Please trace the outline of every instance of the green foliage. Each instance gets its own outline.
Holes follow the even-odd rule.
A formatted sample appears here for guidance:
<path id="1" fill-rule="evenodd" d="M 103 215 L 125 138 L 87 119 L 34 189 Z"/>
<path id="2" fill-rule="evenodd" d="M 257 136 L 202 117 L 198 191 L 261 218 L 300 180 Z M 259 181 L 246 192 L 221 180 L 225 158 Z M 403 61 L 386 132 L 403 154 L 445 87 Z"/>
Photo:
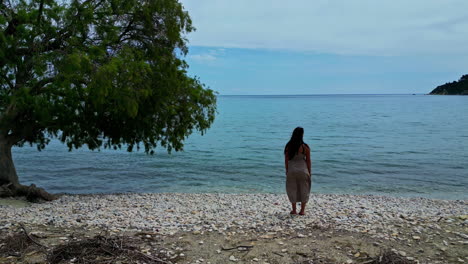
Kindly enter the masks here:
<path id="1" fill-rule="evenodd" d="M 66 1 L 44 0 L 13 0 L 0 2 L 0 135 L 5 137 L 13 144 L 21 146 L 25 143 L 36 144 L 42 150 L 51 137 L 57 137 L 71 149 L 86 145 L 91 149 L 128 147 L 129 151 L 142 146 L 146 152 L 152 153 L 158 144 L 170 151 L 183 149 L 183 140 L 195 130 L 203 132 L 213 123 L 216 110 L 216 95 L 196 78 L 189 77 L 186 70 L 188 66 L 182 57 L 188 52 L 184 35 L 194 30 L 189 16 L 177 0 L 76 0 Z"/>
<path id="2" fill-rule="evenodd" d="M 463 75 L 459 80 L 441 85 L 435 88 L 430 94 L 443 95 L 468 95 L 468 75 Z"/>

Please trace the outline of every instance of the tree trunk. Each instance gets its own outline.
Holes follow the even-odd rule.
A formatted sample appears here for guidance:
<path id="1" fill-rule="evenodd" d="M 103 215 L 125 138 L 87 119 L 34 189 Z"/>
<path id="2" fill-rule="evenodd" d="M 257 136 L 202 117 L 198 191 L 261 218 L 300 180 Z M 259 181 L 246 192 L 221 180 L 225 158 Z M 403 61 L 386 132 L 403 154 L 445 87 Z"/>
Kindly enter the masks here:
<path id="1" fill-rule="evenodd" d="M 13 161 L 11 151 L 12 145 L 5 137 L 0 135 L 0 197 L 5 197 L 24 196 L 30 201 L 36 201 L 41 199 L 48 201 L 54 200 L 56 197 L 48 193 L 41 188 L 36 187 L 33 183 L 31 186 L 25 186 L 20 184 L 18 178 L 15 167 Z"/>
<path id="2" fill-rule="evenodd" d="M 11 145 L 3 136 L 0 136 L 0 186 L 3 185 L 10 184 L 15 185 L 19 185 L 18 177 L 16 171 L 13 161 L 11 151 L 12 146 Z"/>

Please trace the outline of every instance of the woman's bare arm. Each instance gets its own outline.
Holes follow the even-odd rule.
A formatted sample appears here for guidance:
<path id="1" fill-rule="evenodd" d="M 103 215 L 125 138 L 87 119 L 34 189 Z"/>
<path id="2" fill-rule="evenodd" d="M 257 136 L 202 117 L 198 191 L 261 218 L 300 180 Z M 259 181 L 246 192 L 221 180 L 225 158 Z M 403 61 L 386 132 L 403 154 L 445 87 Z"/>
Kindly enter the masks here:
<path id="1" fill-rule="evenodd" d="M 287 150 L 286 149 L 285 156 L 285 164 L 286 174 L 288 171 L 288 163 L 289 159 Z"/>
<path id="2" fill-rule="evenodd" d="M 308 171 L 311 176 L 311 164 L 310 149 L 307 145 L 305 148 L 306 160 Z"/>

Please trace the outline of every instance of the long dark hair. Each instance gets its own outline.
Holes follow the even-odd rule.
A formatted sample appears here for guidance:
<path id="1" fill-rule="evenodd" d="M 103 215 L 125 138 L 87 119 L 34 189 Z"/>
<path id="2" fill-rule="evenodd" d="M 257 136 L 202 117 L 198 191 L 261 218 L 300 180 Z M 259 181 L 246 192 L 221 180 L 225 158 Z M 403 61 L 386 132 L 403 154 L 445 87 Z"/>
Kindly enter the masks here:
<path id="1" fill-rule="evenodd" d="M 285 156 L 287 154 L 290 161 L 298 152 L 300 147 L 300 146 L 304 144 L 307 146 L 307 144 L 305 144 L 303 140 L 304 130 L 302 127 L 296 127 L 293 132 L 291 138 L 285 147 L 284 152 Z"/>

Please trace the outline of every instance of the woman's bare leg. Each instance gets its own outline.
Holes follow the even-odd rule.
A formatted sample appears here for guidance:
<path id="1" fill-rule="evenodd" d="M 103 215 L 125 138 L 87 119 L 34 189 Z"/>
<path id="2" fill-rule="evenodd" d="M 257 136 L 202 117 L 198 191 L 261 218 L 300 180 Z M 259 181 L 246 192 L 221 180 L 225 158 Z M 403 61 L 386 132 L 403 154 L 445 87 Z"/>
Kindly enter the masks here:
<path id="1" fill-rule="evenodd" d="M 291 210 L 290 214 L 297 214 L 296 203 L 291 203 L 292 205 L 292 212 Z"/>
<path id="2" fill-rule="evenodd" d="M 301 202 L 301 211 L 298 213 L 301 215 L 305 215 L 305 208 L 307 203 L 305 202 Z"/>

